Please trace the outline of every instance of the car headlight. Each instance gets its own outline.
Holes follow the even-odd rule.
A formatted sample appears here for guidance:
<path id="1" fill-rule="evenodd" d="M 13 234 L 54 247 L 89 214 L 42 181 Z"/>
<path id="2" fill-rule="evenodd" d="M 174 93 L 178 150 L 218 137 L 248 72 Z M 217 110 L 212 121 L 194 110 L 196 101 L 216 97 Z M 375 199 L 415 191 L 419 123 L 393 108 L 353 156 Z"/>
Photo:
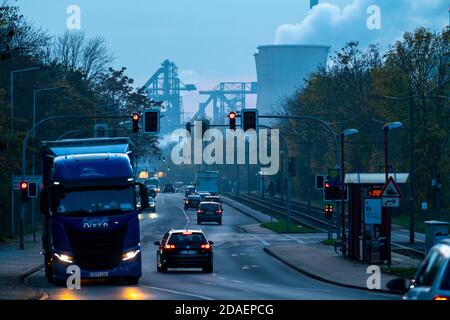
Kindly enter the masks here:
<path id="1" fill-rule="evenodd" d="M 130 260 L 134 258 L 140 253 L 140 249 L 136 250 L 133 250 L 126 253 L 122 255 L 122 261 L 125 261 Z"/>
<path id="2" fill-rule="evenodd" d="M 55 256 L 62 262 L 69 263 L 73 263 L 73 257 L 63 254 L 54 253 Z"/>
<path id="3" fill-rule="evenodd" d="M 150 207 L 154 207 L 155 205 L 155 203 L 150 203 L 149 205 Z"/>

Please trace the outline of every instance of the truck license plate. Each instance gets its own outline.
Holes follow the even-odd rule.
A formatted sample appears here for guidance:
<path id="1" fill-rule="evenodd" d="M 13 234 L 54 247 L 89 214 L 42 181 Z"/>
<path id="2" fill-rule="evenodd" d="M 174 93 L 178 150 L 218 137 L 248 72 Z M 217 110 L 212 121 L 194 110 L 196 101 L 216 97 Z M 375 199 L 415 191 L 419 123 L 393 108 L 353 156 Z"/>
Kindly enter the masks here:
<path id="1" fill-rule="evenodd" d="M 89 276 L 92 278 L 108 277 L 109 273 L 107 272 L 90 272 Z"/>

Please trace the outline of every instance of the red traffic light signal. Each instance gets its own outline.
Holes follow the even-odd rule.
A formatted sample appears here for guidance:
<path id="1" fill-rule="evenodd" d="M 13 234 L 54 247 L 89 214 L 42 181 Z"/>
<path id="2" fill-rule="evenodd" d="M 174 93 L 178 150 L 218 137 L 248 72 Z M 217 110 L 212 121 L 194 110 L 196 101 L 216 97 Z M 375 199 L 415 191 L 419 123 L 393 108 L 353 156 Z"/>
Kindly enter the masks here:
<path id="1" fill-rule="evenodd" d="M 324 200 L 327 201 L 335 200 L 336 201 L 341 201 L 342 199 L 342 195 L 340 187 L 340 185 L 334 185 L 328 180 L 327 179 L 324 183 Z"/>
<path id="2" fill-rule="evenodd" d="M 236 128 L 236 113 L 234 112 L 230 112 L 228 116 L 229 118 L 229 129 L 231 130 L 235 130 Z"/>
<path id="3" fill-rule="evenodd" d="M 21 195 L 21 200 L 23 201 L 27 201 L 28 199 L 28 189 L 29 185 L 28 182 L 24 181 L 21 181 L 19 187 Z"/>
<path id="4" fill-rule="evenodd" d="M 139 122 L 140 118 L 139 114 L 135 113 L 133 113 L 132 116 L 132 130 L 134 133 L 138 133 L 139 131 Z"/>
<path id="5" fill-rule="evenodd" d="M 22 181 L 21 183 L 20 181 L 20 190 L 27 190 L 28 188 L 28 183 L 26 181 Z"/>

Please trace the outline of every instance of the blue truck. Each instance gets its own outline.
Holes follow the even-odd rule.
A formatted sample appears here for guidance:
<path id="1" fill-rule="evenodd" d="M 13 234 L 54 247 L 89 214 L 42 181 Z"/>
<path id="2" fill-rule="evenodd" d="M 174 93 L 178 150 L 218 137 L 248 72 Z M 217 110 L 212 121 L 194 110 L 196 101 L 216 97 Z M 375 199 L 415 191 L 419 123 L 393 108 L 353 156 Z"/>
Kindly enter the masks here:
<path id="1" fill-rule="evenodd" d="M 148 192 L 145 186 L 135 181 L 133 169 L 132 144 L 129 138 L 95 138 L 91 139 L 76 139 L 43 142 L 41 146 L 43 184 L 40 199 L 40 210 L 44 217 L 43 239 L 43 250 L 46 279 L 56 285 L 63 285 L 69 276 L 66 269 L 74 264 L 80 268 L 82 279 L 97 278 L 107 278 L 116 279 L 129 284 L 137 284 L 142 274 L 141 265 L 140 231 L 138 213 L 148 208 Z M 140 208 L 136 205 L 140 201 Z"/>

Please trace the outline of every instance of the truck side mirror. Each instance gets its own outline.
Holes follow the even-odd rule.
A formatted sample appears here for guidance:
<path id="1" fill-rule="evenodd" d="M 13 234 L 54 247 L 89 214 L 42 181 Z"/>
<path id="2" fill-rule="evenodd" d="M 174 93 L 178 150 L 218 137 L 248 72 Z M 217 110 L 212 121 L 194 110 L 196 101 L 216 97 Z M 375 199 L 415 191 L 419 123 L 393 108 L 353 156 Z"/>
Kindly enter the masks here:
<path id="1" fill-rule="evenodd" d="M 49 205 L 49 194 L 47 189 L 43 189 L 40 194 L 39 205 L 40 203 L 40 210 L 41 214 L 47 216 L 50 214 Z"/>
<path id="2" fill-rule="evenodd" d="M 146 186 L 142 184 L 139 184 L 139 189 L 141 206 L 139 210 L 141 212 L 148 208 L 149 208 L 149 201 L 148 196 L 149 198 L 148 190 Z"/>

